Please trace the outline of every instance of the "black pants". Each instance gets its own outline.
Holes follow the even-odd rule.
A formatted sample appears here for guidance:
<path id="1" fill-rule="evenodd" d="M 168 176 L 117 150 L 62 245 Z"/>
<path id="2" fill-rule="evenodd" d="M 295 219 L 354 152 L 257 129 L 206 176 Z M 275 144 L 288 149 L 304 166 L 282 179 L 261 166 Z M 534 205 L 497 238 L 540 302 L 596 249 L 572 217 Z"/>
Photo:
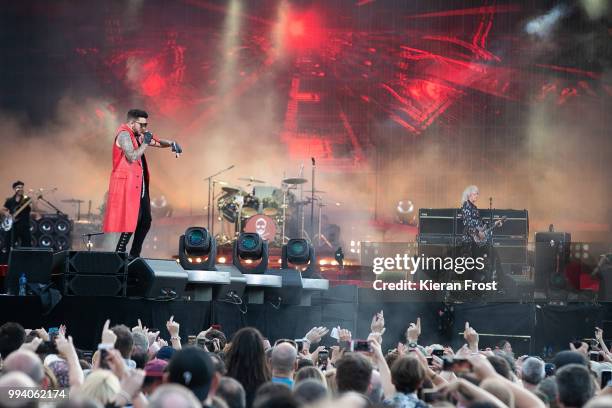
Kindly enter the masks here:
<path id="1" fill-rule="evenodd" d="M 29 217 L 25 220 L 21 220 L 18 222 L 14 223 L 12 228 L 10 232 L 10 247 L 31 247 L 32 241 L 30 227 Z"/>
<path id="2" fill-rule="evenodd" d="M 116 252 L 127 252 L 127 245 L 133 234 L 134 237 L 129 255 L 133 257 L 139 257 L 141 252 L 143 244 L 152 222 L 149 193 L 148 195 L 148 189 L 140 201 L 139 212 L 135 233 L 127 232 L 122 233 L 116 248 Z"/>

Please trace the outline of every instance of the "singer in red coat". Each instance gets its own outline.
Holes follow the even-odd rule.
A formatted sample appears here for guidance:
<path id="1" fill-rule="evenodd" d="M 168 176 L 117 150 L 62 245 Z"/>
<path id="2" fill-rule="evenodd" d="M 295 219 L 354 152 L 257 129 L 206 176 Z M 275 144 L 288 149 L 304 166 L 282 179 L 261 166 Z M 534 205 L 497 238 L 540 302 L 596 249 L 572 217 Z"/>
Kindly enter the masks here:
<path id="1" fill-rule="evenodd" d="M 104 232 L 117 232 L 121 233 L 116 252 L 126 252 L 128 242 L 133 234 L 134 238 L 130 252 L 130 257 L 139 257 L 142 249 L 142 245 L 151 225 L 151 215 L 149 193 L 149 174 L 146 159 L 144 153 L 148 146 L 161 147 L 171 147 L 177 158 L 182 151 L 179 145 L 173 141 L 155 139 L 151 132 L 146 131 L 148 124 L 148 112 L 132 108 L 127 115 L 127 122 L 118 128 L 113 147 L 113 168 L 111 174 L 103 228 Z"/>

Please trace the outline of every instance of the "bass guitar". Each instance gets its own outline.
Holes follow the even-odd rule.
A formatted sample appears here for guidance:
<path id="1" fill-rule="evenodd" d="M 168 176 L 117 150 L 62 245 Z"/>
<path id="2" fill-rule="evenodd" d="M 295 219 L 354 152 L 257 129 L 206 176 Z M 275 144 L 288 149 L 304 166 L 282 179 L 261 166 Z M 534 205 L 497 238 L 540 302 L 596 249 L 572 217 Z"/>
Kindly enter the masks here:
<path id="1" fill-rule="evenodd" d="M 22 211 L 30 205 L 33 200 L 29 197 L 24 195 L 24 202 L 11 214 L 6 216 L 2 219 L 1 226 L 2 230 L 7 231 L 11 230 L 16 219 Z"/>

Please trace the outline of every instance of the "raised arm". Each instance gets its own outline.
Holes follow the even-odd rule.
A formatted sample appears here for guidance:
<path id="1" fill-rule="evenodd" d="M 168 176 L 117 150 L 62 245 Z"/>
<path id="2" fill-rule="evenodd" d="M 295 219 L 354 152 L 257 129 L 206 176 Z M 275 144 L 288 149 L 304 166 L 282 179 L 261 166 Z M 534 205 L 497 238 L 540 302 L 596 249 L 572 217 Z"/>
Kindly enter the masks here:
<path id="1" fill-rule="evenodd" d="M 130 135 L 127 131 L 121 131 L 117 137 L 117 145 L 121 148 L 125 155 L 127 160 L 131 163 L 139 159 L 144 153 L 148 145 L 146 143 L 142 143 L 136 150 L 134 148 Z"/>

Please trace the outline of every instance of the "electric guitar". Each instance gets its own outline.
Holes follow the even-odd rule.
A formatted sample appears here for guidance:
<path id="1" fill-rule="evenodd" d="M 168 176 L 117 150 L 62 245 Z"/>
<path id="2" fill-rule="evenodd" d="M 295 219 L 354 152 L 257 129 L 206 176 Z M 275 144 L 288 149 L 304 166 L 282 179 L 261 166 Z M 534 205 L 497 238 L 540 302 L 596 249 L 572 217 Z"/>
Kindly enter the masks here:
<path id="1" fill-rule="evenodd" d="M 503 216 L 495 221 L 491 226 L 484 228 L 477 228 L 477 232 L 472 235 L 473 240 L 477 244 L 483 244 L 490 240 L 492 235 L 492 231 L 496 228 L 501 226 L 506 220 L 508 216 Z M 484 236 L 481 239 L 481 233 Z"/>
<path id="2" fill-rule="evenodd" d="M 11 214 L 4 217 L 1 223 L 2 230 L 7 231 L 11 231 L 12 227 L 15 220 L 23 210 L 31 204 L 32 200 L 29 196 L 24 196 L 24 202 Z"/>

